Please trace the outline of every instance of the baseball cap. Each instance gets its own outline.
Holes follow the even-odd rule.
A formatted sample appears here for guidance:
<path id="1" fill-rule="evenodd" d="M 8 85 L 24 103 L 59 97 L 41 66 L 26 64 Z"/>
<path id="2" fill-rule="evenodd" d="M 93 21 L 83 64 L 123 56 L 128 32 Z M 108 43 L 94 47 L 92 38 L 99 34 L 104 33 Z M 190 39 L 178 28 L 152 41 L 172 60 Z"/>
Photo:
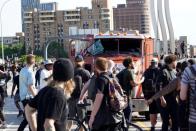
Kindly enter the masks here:
<path id="1" fill-rule="evenodd" d="M 157 63 L 158 62 L 157 58 L 153 58 L 151 61 L 151 63 Z"/>
<path id="2" fill-rule="evenodd" d="M 52 64 L 54 63 L 50 60 L 46 60 L 44 63 L 44 65 Z"/>
<path id="3" fill-rule="evenodd" d="M 77 55 L 75 58 L 75 62 L 80 62 L 84 61 L 83 56 L 81 55 Z"/>

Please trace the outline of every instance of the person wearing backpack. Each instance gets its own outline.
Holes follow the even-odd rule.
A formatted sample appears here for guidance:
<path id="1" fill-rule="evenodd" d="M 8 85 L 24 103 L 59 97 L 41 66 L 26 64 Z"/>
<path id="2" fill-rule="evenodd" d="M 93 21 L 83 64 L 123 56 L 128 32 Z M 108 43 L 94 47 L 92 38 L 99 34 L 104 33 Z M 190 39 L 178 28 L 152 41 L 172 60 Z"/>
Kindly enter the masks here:
<path id="1" fill-rule="evenodd" d="M 130 103 L 131 93 L 132 88 L 136 86 L 137 85 L 134 80 L 132 69 L 133 69 L 132 58 L 130 57 L 128 57 L 123 60 L 123 64 L 125 68 L 125 69 L 119 72 L 116 76 L 117 77 L 119 82 L 121 86 L 125 92 L 125 95 L 126 93 L 128 99 L 128 103 Z M 132 106 L 133 105 L 128 104 L 127 108 L 123 110 L 124 112 L 125 118 L 129 121 L 131 120 Z"/>
<path id="2" fill-rule="evenodd" d="M 155 58 L 151 60 L 151 64 L 149 68 L 144 72 L 144 77 L 145 79 L 143 83 L 142 84 L 142 88 L 145 100 L 147 100 L 153 96 L 156 92 L 156 84 L 159 73 L 159 70 L 157 66 L 158 62 Z M 155 131 L 155 126 L 157 122 L 157 115 L 159 111 L 158 110 L 157 104 L 156 101 L 154 101 L 150 104 L 149 105 L 149 109 L 151 125 L 151 131 Z"/>
<path id="3" fill-rule="evenodd" d="M 75 62 L 74 77 L 75 85 L 76 85 L 74 90 L 72 94 L 71 93 L 71 97 L 68 102 L 69 104 L 69 117 L 77 117 L 82 120 L 85 116 L 85 109 L 80 107 L 77 107 L 77 105 L 80 95 L 82 89 L 84 84 L 90 79 L 90 74 L 88 70 L 87 72 L 87 70 L 83 68 L 84 62 L 84 60 L 82 56 L 81 55 L 77 55 L 75 58 Z"/>
<path id="4" fill-rule="evenodd" d="M 186 67 L 185 70 L 182 75 L 180 91 L 180 99 L 185 102 L 186 102 L 187 98 L 189 101 L 188 100 L 189 106 L 189 131 L 195 131 L 196 127 L 196 64 L 191 65 L 190 67 Z"/>
<path id="5" fill-rule="evenodd" d="M 178 131 L 178 104 L 176 98 L 177 94 L 176 90 L 175 90 L 170 93 L 166 95 L 161 97 L 159 101 L 158 99 L 158 106 L 162 119 L 162 131 L 168 131 L 169 124 L 169 120 L 171 116 L 172 126 L 172 131 Z M 169 56 L 165 57 L 164 61 L 166 65 L 165 66 L 160 72 L 159 74 L 160 74 L 157 81 L 157 91 L 159 91 L 161 90 L 173 80 L 176 78 L 176 70 L 175 72 L 176 64 L 176 59 L 177 59 L 175 55 L 167 55 Z"/>
<path id="6" fill-rule="evenodd" d="M 92 111 L 90 117 L 89 124 L 90 129 L 91 127 L 91 131 L 121 131 L 121 124 L 123 117 L 123 112 L 121 111 L 112 111 L 111 106 L 109 103 L 109 79 L 106 77 L 110 77 L 109 76 L 107 72 L 108 66 L 108 60 L 100 57 L 96 59 L 95 66 L 95 74 L 97 74 L 97 77 L 95 81 L 95 87 L 97 90 L 95 97 L 95 99 L 93 102 Z"/>

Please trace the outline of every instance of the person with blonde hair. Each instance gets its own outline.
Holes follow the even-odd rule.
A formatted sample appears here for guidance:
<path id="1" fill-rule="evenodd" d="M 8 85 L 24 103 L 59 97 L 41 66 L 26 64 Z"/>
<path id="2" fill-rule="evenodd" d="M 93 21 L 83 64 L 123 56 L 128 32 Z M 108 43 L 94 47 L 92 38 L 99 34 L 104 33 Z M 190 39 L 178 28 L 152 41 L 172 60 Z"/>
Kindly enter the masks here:
<path id="1" fill-rule="evenodd" d="M 26 61 L 27 65 L 23 68 L 21 70 L 19 76 L 19 90 L 20 100 L 22 103 L 23 107 L 27 106 L 26 105 L 30 100 L 31 99 L 37 94 L 37 91 L 35 87 L 35 74 L 33 68 L 33 67 L 35 63 L 35 56 L 31 54 L 29 54 L 28 56 L 27 54 Z M 24 130 L 26 127 L 28 123 L 25 117 L 24 118 L 19 127 L 18 126 L 18 131 L 24 131 Z"/>
<path id="2" fill-rule="evenodd" d="M 68 111 L 67 108 L 67 101 L 71 94 L 74 88 L 74 83 L 73 79 L 74 75 L 74 69 L 73 65 L 69 59 L 59 59 L 54 63 L 53 68 L 53 80 L 46 87 L 39 91 L 38 95 L 33 98 L 25 108 L 25 113 L 31 129 L 33 131 L 65 131 L 66 129 L 66 116 Z M 37 114 L 37 119 L 36 117 Z"/>

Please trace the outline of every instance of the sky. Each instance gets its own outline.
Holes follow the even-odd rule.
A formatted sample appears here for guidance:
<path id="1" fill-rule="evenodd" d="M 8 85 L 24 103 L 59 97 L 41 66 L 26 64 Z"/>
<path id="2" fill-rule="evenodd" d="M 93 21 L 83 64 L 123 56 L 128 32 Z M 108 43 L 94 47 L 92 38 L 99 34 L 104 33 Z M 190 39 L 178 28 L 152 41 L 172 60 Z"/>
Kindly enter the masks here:
<path id="1" fill-rule="evenodd" d="M 195 4 L 196 6 L 196 0 L 169 0 L 170 2 L 170 10 L 175 34 L 175 38 L 177 38 L 180 36 L 188 36 L 188 40 L 189 44 L 193 44 L 196 45 L 196 31 L 195 27 L 196 19 L 195 14 L 196 16 L 196 9 Z M 16 32 L 20 32 L 21 30 L 21 12 L 20 8 L 21 0 L 9 0 L 9 1 L 4 7 L 2 12 L 2 16 L 3 36 L 14 36 Z M 41 0 L 41 2 L 58 2 L 59 4 L 59 8 L 62 9 L 72 9 L 76 7 L 84 6 L 87 7 L 91 7 L 91 0 Z M 118 4 L 125 3 L 125 0 L 112 0 L 113 4 L 114 7 Z M 0 0 L 0 7 L 2 7 L 3 3 L 8 0 Z"/>

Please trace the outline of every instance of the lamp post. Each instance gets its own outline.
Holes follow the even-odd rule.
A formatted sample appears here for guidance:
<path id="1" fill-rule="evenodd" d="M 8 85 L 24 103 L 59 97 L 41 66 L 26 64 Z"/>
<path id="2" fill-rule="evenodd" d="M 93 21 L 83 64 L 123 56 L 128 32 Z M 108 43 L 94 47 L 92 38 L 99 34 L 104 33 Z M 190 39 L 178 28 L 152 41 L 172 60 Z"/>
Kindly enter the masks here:
<path id="1" fill-rule="evenodd" d="M 1 7 L 0 12 L 0 17 L 1 31 L 1 39 L 2 53 L 2 60 L 4 64 L 4 53 L 3 40 L 3 29 L 1 28 L 3 28 L 2 24 L 3 26 L 2 21 L 3 21 L 2 18 L 2 12 L 5 5 L 10 1 L 12 0 L 6 0 Z"/>

